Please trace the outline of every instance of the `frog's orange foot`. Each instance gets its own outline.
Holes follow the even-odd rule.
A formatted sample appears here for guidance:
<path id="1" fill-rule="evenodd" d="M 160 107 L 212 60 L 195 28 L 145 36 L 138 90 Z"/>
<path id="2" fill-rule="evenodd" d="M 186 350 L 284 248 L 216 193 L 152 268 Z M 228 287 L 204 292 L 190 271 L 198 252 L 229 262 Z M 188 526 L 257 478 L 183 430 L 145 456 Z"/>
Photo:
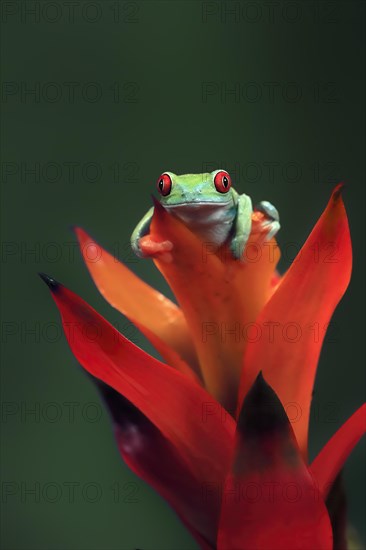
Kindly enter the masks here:
<path id="1" fill-rule="evenodd" d="M 158 242 L 151 239 L 150 235 L 147 235 L 139 239 L 139 246 L 141 253 L 144 257 L 149 257 L 153 258 L 155 257 L 169 264 L 172 260 L 172 256 L 170 253 L 173 248 L 172 242 L 167 240 L 165 241 Z"/>

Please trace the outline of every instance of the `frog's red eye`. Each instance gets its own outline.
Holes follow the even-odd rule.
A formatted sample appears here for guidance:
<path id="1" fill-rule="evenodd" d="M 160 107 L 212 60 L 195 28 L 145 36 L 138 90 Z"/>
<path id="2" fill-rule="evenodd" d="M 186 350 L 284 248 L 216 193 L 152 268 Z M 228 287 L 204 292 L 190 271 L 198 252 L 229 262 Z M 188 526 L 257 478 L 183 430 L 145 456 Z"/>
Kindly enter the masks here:
<path id="1" fill-rule="evenodd" d="M 169 175 L 167 174 L 162 174 L 159 179 L 157 183 L 157 187 L 159 192 L 162 196 L 166 196 L 170 194 L 172 185 L 172 181 Z"/>
<path id="2" fill-rule="evenodd" d="M 214 182 L 217 191 L 221 193 L 227 193 L 229 190 L 231 186 L 231 179 L 229 174 L 225 171 L 220 171 L 215 175 Z"/>

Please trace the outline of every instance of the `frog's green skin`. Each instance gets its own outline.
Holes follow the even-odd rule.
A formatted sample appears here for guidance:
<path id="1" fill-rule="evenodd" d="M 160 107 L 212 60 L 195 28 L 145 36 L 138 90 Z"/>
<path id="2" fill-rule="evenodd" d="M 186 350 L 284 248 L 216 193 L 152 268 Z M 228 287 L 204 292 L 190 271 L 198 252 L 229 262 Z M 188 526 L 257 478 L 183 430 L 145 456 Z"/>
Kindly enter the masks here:
<path id="1" fill-rule="evenodd" d="M 251 230 L 252 221 L 251 217 L 253 209 L 250 197 L 244 194 L 239 195 L 232 186 L 226 193 L 220 193 L 216 188 L 214 182 L 215 175 L 222 170 L 217 170 L 211 173 L 179 175 L 169 172 L 164 172 L 170 176 L 172 183 L 170 194 L 159 197 L 161 203 L 168 212 L 177 217 L 187 225 L 191 231 L 199 235 L 204 242 L 217 248 L 227 241 L 234 258 L 240 259 L 242 255 Z M 140 258 L 144 256 L 139 246 L 139 239 L 148 234 L 154 210 L 153 206 L 145 215 L 134 230 L 131 239 L 131 247 Z"/>

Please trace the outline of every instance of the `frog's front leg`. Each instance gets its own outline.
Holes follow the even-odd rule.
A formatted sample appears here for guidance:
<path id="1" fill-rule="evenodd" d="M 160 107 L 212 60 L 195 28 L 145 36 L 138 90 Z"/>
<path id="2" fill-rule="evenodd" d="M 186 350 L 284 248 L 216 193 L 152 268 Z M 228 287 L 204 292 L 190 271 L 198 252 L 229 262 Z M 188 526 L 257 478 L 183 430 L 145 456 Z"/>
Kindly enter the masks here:
<path id="1" fill-rule="evenodd" d="M 173 247 L 170 241 L 157 242 L 152 240 L 149 235 L 151 221 L 154 213 L 154 207 L 149 209 L 149 210 L 138 224 L 134 230 L 131 237 L 131 246 L 136 255 L 141 258 L 150 257 L 159 255 L 162 260 L 171 261 L 167 254 L 171 251 Z"/>
<path id="2" fill-rule="evenodd" d="M 268 241 L 273 237 L 274 237 L 279 230 L 280 229 L 279 216 L 278 210 L 268 201 L 262 201 L 256 205 L 254 211 L 260 213 L 260 219 L 258 219 L 258 226 L 255 230 L 255 232 L 262 233 L 263 237 L 263 240 Z"/>
<path id="3" fill-rule="evenodd" d="M 236 218 L 234 224 L 234 233 L 230 245 L 230 250 L 236 260 L 242 259 L 245 247 L 251 232 L 252 222 L 252 202 L 249 196 L 243 194 L 238 197 Z"/>

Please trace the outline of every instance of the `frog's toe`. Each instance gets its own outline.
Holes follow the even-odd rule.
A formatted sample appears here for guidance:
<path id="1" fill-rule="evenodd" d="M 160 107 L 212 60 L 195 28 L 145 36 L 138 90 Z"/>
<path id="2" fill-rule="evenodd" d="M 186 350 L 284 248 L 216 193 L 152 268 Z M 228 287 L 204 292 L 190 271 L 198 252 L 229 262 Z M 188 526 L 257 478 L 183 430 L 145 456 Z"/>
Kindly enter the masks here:
<path id="1" fill-rule="evenodd" d="M 246 244 L 244 240 L 243 239 L 233 238 L 230 244 L 230 249 L 231 253 L 234 258 L 234 259 L 239 260 L 243 258 L 244 249 Z"/>
<path id="2" fill-rule="evenodd" d="M 274 205 L 267 201 L 262 201 L 256 205 L 254 210 L 261 212 L 267 217 L 271 220 L 278 222 L 279 222 L 279 215 L 278 211 Z"/>
<path id="3" fill-rule="evenodd" d="M 266 242 L 270 240 L 276 235 L 280 228 L 280 223 L 277 221 L 271 221 L 273 222 L 264 223 L 263 225 L 263 229 L 266 233 L 265 238 Z"/>
<path id="4" fill-rule="evenodd" d="M 266 201 L 262 201 L 253 209 L 257 212 L 260 212 L 264 216 L 260 216 L 259 223 L 259 229 L 255 232 L 263 233 L 263 240 L 268 241 L 277 234 L 280 228 L 279 215 L 278 211 L 270 202 Z"/>
<path id="5" fill-rule="evenodd" d="M 172 242 L 167 240 L 159 242 L 153 241 L 150 237 L 150 235 L 147 235 L 139 239 L 139 249 L 142 257 L 164 256 L 165 258 L 165 254 L 171 252 L 173 248 Z"/>
<path id="6" fill-rule="evenodd" d="M 280 223 L 277 221 L 270 220 L 265 218 L 259 222 L 254 232 L 259 235 L 259 241 L 262 242 L 269 241 L 276 235 L 280 228 Z"/>

